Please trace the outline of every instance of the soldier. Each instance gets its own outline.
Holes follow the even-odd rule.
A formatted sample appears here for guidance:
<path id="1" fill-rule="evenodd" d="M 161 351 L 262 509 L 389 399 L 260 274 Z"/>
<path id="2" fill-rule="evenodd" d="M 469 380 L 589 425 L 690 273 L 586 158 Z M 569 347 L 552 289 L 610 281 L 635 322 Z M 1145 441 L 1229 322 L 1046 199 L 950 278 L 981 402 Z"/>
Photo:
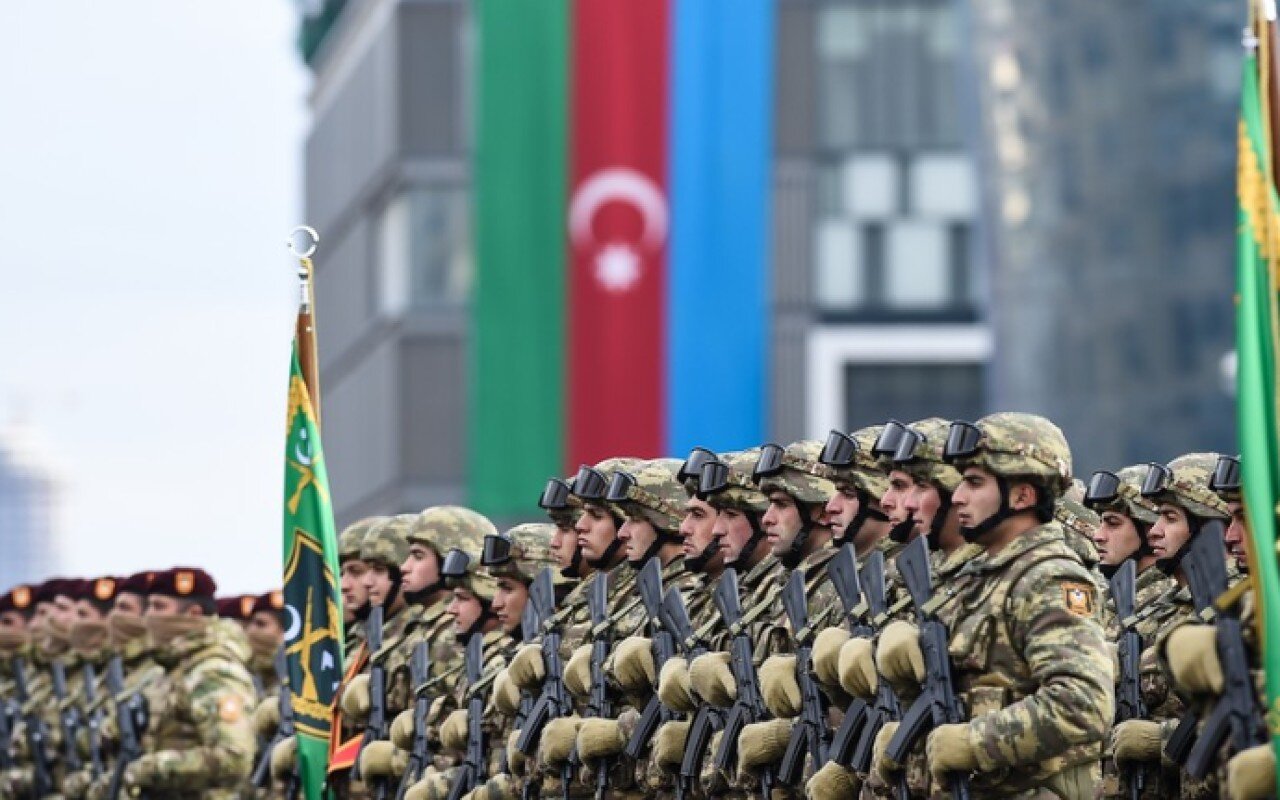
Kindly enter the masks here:
<path id="1" fill-rule="evenodd" d="M 952 498 L 965 540 L 981 545 L 984 551 L 950 580 L 932 609 L 950 632 L 951 678 L 970 721 L 936 726 L 928 735 L 926 750 L 930 772 L 938 787 L 969 776 L 975 796 L 1006 797 L 1050 791 L 1062 798 L 1088 798 L 1098 781 L 1098 750 L 1114 715 L 1111 659 L 1097 615 L 1098 600 L 1092 579 L 1053 518 L 1053 503 L 1070 483 L 1070 448 L 1058 428 L 1041 416 L 999 412 L 974 423 L 953 422 L 943 454 L 964 476 Z M 918 632 L 905 624 L 893 636 L 886 627 L 877 646 L 876 661 L 881 673 L 897 685 L 925 679 Z M 877 740 L 875 769 L 887 776 L 901 768 L 883 752 L 896 727 L 890 722 Z"/>
<path id="2" fill-rule="evenodd" d="M 66 677 L 69 691 L 68 703 L 78 708 L 83 723 L 109 705 L 109 693 L 105 685 L 105 667 L 112 654 L 110 647 L 110 627 L 107 619 L 122 581 L 112 577 L 102 577 L 89 582 L 89 593 L 77 601 L 77 615 L 69 630 L 69 641 L 79 665 L 75 672 L 68 672 Z M 93 764 L 102 762 L 102 749 L 100 738 L 92 758 L 79 769 L 68 774 L 62 784 L 62 794 L 69 798 L 80 798 L 98 775 L 93 772 Z M 90 705 L 88 695 L 91 688 L 96 702 Z M 86 735 L 82 738 L 88 744 L 90 738 Z"/>
<path id="3" fill-rule="evenodd" d="M 252 616 L 256 595 L 250 594 L 242 594 L 223 597 L 215 599 L 216 613 L 219 618 L 234 621 L 247 631 L 248 623 Z"/>
<path id="4" fill-rule="evenodd" d="M 250 612 L 245 628 L 251 654 L 248 666 L 254 681 L 257 703 L 277 693 L 279 682 L 275 669 L 275 656 L 284 643 L 284 627 L 282 617 L 284 610 L 284 600 L 282 590 L 275 589 L 256 596 L 251 595 Z"/>
<path id="5" fill-rule="evenodd" d="M 551 545 L 556 554 L 563 577 L 572 580 L 582 580 L 594 571 L 590 566 L 584 563 L 581 549 L 577 543 L 575 525 L 582 508 L 581 500 L 572 493 L 572 479 L 549 478 L 538 502 L 555 527 Z"/>
<path id="6" fill-rule="evenodd" d="M 168 669 L 166 676 L 145 688 L 151 722 L 142 739 L 144 754 L 126 767 L 123 781 L 126 791 L 151 797 L 196 797 L 212 800 L 234 797 L 252 769 L 254 737 L 247 711 L 254 703 L 252 682 L 244 663 L 247 657 L 242 640 L 224 639 L 225 629 L 215 624 L 215 581 L 205 572 L 195 568 L 179 567 L 156 574 L 150 586 L 145 624 L 158 662 Z"/>
<path id="7" fill-rule="evenodd" d="M 852 543 L 860 560 L 885 542 L 891 526 L 888 517 L 880 506 L 880 499 L 888 487 L 887 476 L 879 466 L 871 451 L 884 426 L 873 426 L 858 430 L 850 435 L 832 429 L 818 460 L 830 469 L 830 475 L 835 489 L 825 509 L 833 535 L 833 546 Z"/>
<path id="8" fill-rule="evenodd" d="M 368 567 L 360 556 L 360 549 L 366 534 L 373 528 L 386 522 L 390 518 L 383 516 L 374 516 L 361 519 L 344 529 L 339 536 L 338 542 L 340 571 L 340 590 L 342 594 L 345 636 L 344 651 L 349 663 L 364 641 L 363 623 L 367 618 L 370 608 L 367 591 L 364 584 L 364 577 Z"/>

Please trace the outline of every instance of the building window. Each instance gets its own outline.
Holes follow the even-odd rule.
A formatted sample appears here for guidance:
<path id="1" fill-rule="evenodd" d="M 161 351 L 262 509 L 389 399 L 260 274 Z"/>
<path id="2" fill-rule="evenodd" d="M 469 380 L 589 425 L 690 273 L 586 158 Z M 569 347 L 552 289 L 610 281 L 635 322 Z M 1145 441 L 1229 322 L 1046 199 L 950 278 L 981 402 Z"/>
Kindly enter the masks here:
<path id="1" fill-rule="evenodd" d="M 935 415 L 950 420 L 976 420 L 984 414 L 983 365 L 976 363 L 932 363 L 880 364 L 848 363 L 844 368 L 844 430 L 850 430 L 896 418 L 906 423 Z"/>
<path id="2" fill-rule="evenodd" d="M 380 216 L 378 234 L 379 308 L 384 314 L 397 315 L 409 309 L 461 304 L 468 299 L 473 272 L 469 223 L 469 197 L 465 189 L 458 187 L 411 187 L 395 195 L 385 206 Z"/>

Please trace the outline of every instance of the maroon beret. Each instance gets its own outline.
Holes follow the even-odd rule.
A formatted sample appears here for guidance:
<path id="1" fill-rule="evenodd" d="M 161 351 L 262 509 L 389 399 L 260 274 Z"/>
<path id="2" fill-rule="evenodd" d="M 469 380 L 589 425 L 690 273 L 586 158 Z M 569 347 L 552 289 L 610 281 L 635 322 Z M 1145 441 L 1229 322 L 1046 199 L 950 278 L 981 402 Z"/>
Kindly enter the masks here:
<path id="1" fill-rule="evenodd" d="M 255 595 L 236 595 L 216 599 L 216 605 L 218 617 L 243 621 L 247 621 L 252 615 L 256 599 Z"/>
<path id="2" fill-rule="evenodd" d="M 270 612 L 277 613 L 283 610 L 284 606 L 284 600 L 282 591 L 278 590 L 272 590 L 256 597 L 253 607 L 253 613 L 264 612 Z"/>
<path id="3" fill-rule="evenodd" d="M 19 585 L 0 596 L 0 613 L 12 611 L 18 611 L 26 614 L 30 612 L 35 600 L 33 588 L 26 585 Z"/>
<path id="4" fill-rule="evenodd" d="M 171 569 L 155 573 L 149 593 L 182 598 L 208 599 L 212 600 L 216 592 L 216 582 L 208 573 L 198 568 L 190 567 L 176 567 Z"/>
<path id="5" fill-rule="evenodd" d="M 129 576 L 123 580 L 117 589 L 117 593 L 130 593 L 142 595 L 146 595 L 150 592 L 150 588 L 156 572 L 152 570 L 146 570 Z"/>
<path id="6" fill-rule="evenodd" d="M 120 590 L 122 579 L 111 576 L 104 576 L 85 582 L 88 590 L 84 598 L 100 605 L 111 604 Z"/>
<path id="7" fill-rule="evenodd" d="M 50 578 L 35 588 L 33 599 L 35 603 L 42 603 L 53 602 L 56 597 L 67 593 L 66 588 L 67 583 L 74 582 L 64 578 Z"/>

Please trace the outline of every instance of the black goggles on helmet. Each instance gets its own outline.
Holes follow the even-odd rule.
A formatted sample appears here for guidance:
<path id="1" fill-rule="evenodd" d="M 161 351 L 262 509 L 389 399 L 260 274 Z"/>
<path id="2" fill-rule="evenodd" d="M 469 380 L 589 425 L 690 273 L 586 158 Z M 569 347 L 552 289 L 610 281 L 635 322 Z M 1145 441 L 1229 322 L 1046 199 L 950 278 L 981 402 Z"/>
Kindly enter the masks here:
<path id="1" fill-rule="evenodd" d="M 583 464 L 580 468 L 573 481 L 573 493 L 584 500 L 599 502 L 605 499 L 608 491 L 609 481 L 601 471 Z"/>
<path id="2" fill-rule="evenodd" d="M 1241 468 L 1239 456 L 1219 455 L 1209 482 L 1209 490 L 1219 493 L 1238 493 L 1241 489 Z"/>
<path id="3" fill-rule="evenodd" d="M 846 434 L 836 430 L 831 430 L 819 456 L 820 463 L 834 467 L 849 467 L 853 465 L 855 457 L 860 450 L 856 440 Z"/>
<path id="4" fill-rule="evenodd" d="M 689 481 L 699 481 L 703 467 L 707 463 L 718 460 L 718 456 L 714 452 L 702 447 L 693 447 L 677 474 L 677 480 L 682 483 Z"/>
<path id="5" fill-rule="evenodd" d="M 697 496 L 703 498 L 725 490 L 730 484 L 730 466 L 722 461 L 717 460 L 708 462 L 703 465 L 699 480 Z"/>
<path id="6" fill-rule="evenodd" d="M 1143 497 L 1152 498 L 1156 497 L 1166 490 L 1172 481 L 1172 473 L 1166 465 L 1151 462 L 1147 464 L 1148 469 L 1144 478 L 1140 492 Z"/>
<path id="7" fill-rule="evenodd" d="M 920 444 L 924 442 L 924 436 L 914 429 L 905 428 L 899 438 L 896 446 L 892 455 L 892 460 L 896 465 L 912 461 L 916 455 L 916 451 Z"/>
<path id="8" fill-rule="evenodd" d="M 491 535 L 484 536 L 481 558 L 481 566 L 488 567 L 500 566 L 510 561 L 513 542 L 506 534 Z"/>
<path id="9" fill-rule="evenodd" d="M 907 430 L 907 426 L 896 420 L 890 420 L 885 424 L 872 449 L 872 454 L 877 457 L 892 457 L 896 450 L 901 438 Z"/>
<path id="10" fill-rule="evenodd" d="M 973 456 L 978 452 L 983 433 L 975 424 L 965 421 L 955 421 L 950 425 L 946 442 L 943 451 L 943 460 L 949 462 L 959 459 Z"/>
<path id="11" fill-rule="evenodd" d="M 472 558 L 464 551 L 456 548 L 449 551 L 446 555 L 441 568 L 441 576 L 447 579 L 461 579 L 466 577 Z"/>
<path id="12" fill-rule="evenodd" d="M 1120 498 L 1120 490 L 1121 480 L 1115 473 L 1107 471 L 1094 471 L 1086 485 L 1083 504 L 1091 509 L 1104 508 L 1115 504 Z"/>
<path id="13" fill-rule="evenodd" d="M 782 471 L 784 464 L 785 449 L 779 445 L 771 443 L 763 446 L 757 461 L 753 469 L 753 480 L 758 482 L 764 478 L 778 474 Z"/>
<path id="14" fill-rule="evenodd" d="M 616 503 L 625 502 L 633 499 L 632 495 L 637 483 L 633 475 L 620 471 L 613 474 L 604 498 L 608 501 Z"/>
<path id="15" fill-rule="evenodd" d="M 558 478 L 549 478 L 538 502 L 539 507 L 545 510 L 562 510 L 569 507 L 569 499 L 571 492 L 570 483 Z"/>

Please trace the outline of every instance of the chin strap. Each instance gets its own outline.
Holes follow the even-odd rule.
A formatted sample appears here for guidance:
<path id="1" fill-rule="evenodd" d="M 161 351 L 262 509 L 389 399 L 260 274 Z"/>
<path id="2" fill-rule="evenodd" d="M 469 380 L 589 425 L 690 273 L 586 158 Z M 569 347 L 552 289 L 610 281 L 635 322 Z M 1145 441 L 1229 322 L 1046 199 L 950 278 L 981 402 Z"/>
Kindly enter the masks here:
<path id="1" fill-rule="evenodd" d="M 736 564 L 738 560 L 751 555 L 765 538 L 759 515 L 754 512 L 744 512 L 752 527 L 752 535 L 734 559 L 725 558 L 726 567 Z"/>
<path id="2" fill-rule="evenodd" d="M 460 637 L 464 646 L 468 643 L 473 636 L 478 635 L 483 635 L 482 631 L 485 621 L 491 619 L 496 619 L 496 617 L 492 612 L 490 602 L 477 598 L 481 604 L 482 612 L 467 630 Z"/>
<path id="3" fill-rule="evenodd" d="M 794 569 L 804 557 L 803 550 L 816 524 L 813 520 L 812 508 L 810 504 L 806 502 L 794 500 L 802 520 L 802 525 L 785 553 L 780 556 L 779 560 L 789 569 Z"/>
<path id="4" fill-rule="evenodd" d="M 722 549 L 722 543 L 720 537 L 713 537 L 712 541 L 699 554 L 685 558 L 685 564 L 691 571 L 698 572 L 702 572 L 711 559 Z"/>
<path id="5" fill-rule="evenodd" d="M 583 562 L 583 557 L 581 547 L 575 547 L 574 552 L 569 565 L 559 570 L 562 577 L 573 580 L 581 577 L 581 566 Z"/>
<path id="6" fill-rule="evenodd" d="M 627 563 L 633 569 L 637 571 L 641 569 L 648 560 L 658 555 L 659 550 L 664 546 L 671 544 L 680 544 L 681 538 L 664 531 L 658 531 L 658 534 L 639 560 L 628 559 Z"/>
<path id="7" fill-rule="evenodd" d="M 402 592 L 407 604 L 414 605 L 425 605 L 430 596 L 444 588 L 444 584 L 442 580 L 438 580 L 421 589 L 415 591 L 405 590 Z"/>
<path id="8" fill-rule="evenodd" d="M 622 540 L 616 537 L 613 540 L 606 549 L 600 559 L 586 559 L 586 562 L 595 569 L 600 570 L 605 570 L 616 555 L 622 545 Z"/>
<path id="9" fill-rule="evenodd" d="M 888 534 L 889 538 L 896 543 L 901 544 L 905 544 L 909 542 L 914 528 L 914 522 L 908 519 L 906 521 L 893 525 Z"/>
<path id="10" fill-rule="evenodd" d="M 939 488 L 940 504 L 931 521 L 926 536 L 930 550 L 937 550 L 941 548 L 940 537 L 948 515 L 952 505 L 950 495 Z"/>
<path id="11" fill-rule="evenodd" d="M 864 490 L 858 490 L 859 509 L 845 529 L 843 535 L 833 538 L 833 545 L 839 546 L 852 541 L 858 534 L 866 522 L 870 519 L 881 521 L 887 521 L 887 516 L 881 511 L 872 508 L 869 495 Z"/>
<path id="12" fill-rule="evenodd" d="M 1003 476 L 995 476 L 1000 495 L 1000 506 L 991 516 L 974 526 L 960 528 L 961 536 L 968 542 L 973 543 L 994 529 L 1005 520 L 1013 516 L 1015 512 L 1009 505 L 1009 483 Z"/>
<path id="13" fill-rule="evenodd" d="M 356 620 L 362 622 L 366 622 L 371 614 L 372 608 L 372 604 L 367 600 L 353 611 Z"/>
<path id="14" fill-rule="evenodd" d="M 1157 559 L 1156 564 L 1157 568 L 1167 576 L 1172 577 L 1176 573 L 1189 550 L 1191 544 L 1202 528 L 1203 521 L 1197 516 L 1187 512 L 1186 514 L 1190 535 L 1185 543 L 1173 554 L 1163 559 Z"/>

